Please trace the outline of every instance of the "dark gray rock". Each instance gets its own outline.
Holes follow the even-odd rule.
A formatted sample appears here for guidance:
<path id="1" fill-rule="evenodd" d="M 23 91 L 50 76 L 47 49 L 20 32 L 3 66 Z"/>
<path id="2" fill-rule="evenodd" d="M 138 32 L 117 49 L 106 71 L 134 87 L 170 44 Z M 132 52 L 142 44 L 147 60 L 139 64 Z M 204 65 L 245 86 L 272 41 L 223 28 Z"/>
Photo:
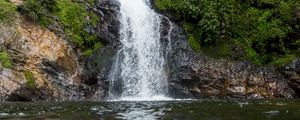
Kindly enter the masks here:
<path id="1" fill-rule="evenodd" d="M 300 59 L 295 59 L 293 63 L 283 68 L 281 71 L 284 76 L 288 81 L 288 82 L 293 89 L 295 89 L 296 93 L 297 91 L 298 96 L 300 96 Z"/>
<path id="2" fill-rule="evenodd" d="M 214 98 L 237 99 L 243 99 L 280 98 L 292 98 L 296 97 L 295 91 L 288 85 L 288 80 L 284 79 L 278 71 L 274 68 L 262 68 L 256 67 L 252 65 L 248 62 L 235 62 L 224 60 L 218 60 L 207 57 L 203 55 L 199 55 L 191 67 L 192 68 L 191 77 L 193 79 L 189 79 L 189 81 L 185 81 L 184 85 L 188 86 L 189 89 L 193 95 L 199 98 Z"/>
<path id="3" fill-rule="evenodd" d="M 188 90 L 185 86 L 182 86 L 182 81 L 183 83 L 186 79 L 190 79 L 190 74 L 189 76 L 191 63 L 193 63 L 194 58 L 194 54 L 187 41 L 187 39 L 183 29 L 169 20 L 167 17 L 163 17 L 162 21 L 162 25 L 161 29 L 162 37 L 161 39 L 166 52 L 168 64 L 167 68 L 169 76 L 169 92 L 170 96 L 178 98 L 182 98 L 191 97 Z"/>
<path id="4" fill-rule="evenodd" d="M 119 31 L 120 25 L 119 18 L 120 14 L 119 12 L 120 3 L 116 0 L 97 0 L 95 5 L 92 9 L 100 16 L 100 20 L 97 24 L 96 28 L 93 31 L 91 26 L 86 29 L 93 34 L 95 34 L 101 38 L 102 43 L 104 43 L 105 47 L 97 50 L 90 57 L 85 60 L 84 64 L 82 78 L 83 76 L 83 83 L 91 87 L 91 92 L 90 90 L 91 95 L 89 97 L 93 100 L 102 100 L 108 90 L 108 83 L 107 81 L 110 70 L 113 63 L 114 57 L 120 45 L 119 38 Z"/>
<path id="5" fill-rule="evenodd" d="M 54 101 L 54 96 L 53 98 L 52 94 L 49 90 L 49 88 L 29 88 L 25 85 L 26 86 L 23 86 L 19 89 L 10 94 L 5 101 L 11 101 L 20 102 L 18 101 L 26 102 L 31 101 L 29 102 L 42 101 Z"/>
<path id="6" fill-rule="evenodd" d="M 97 95 L 97 100 L 98 100 L 104 97 L 108 89 L 108 84 L 107 80 L 109 76 L 109 73 L 113 64 L 115 53 L 116 55 L 117 50 L 113 48 L 109 47 L 105 47 L 98 50 L 91 56 L 86 60 L 83 72 L 84 76 L 84 83 L 90 86 L 92 86 L 93 92 L 95 92 L 99 95 Z"/>
<path id="7" fill-rule="evenodd" d="M 73 77 L 68 76 L 68 74 L 63 67 L 64 66 L 61 66 L 57 63 L 53 61 L 43 60 L 43 61 L 40 66 L 49 82 L 52 86 L 57 95 L 55 95 L 55 101 L 81 101 L 86 99 L 86 97 L 90 95 L 91 87 L 84 84 L 72 84 L 74 83 L 70 81 L 75 80 L 71 78 Z M 51 96 L 48 96 L 48 98 L 51 98 Z"/>
<path id="8" fill-rule="evenodd" d="M 98 0 L 96 3 L 96 8 L 95 6 L 94 11 L 100 16 L 100 20 L 97 25 L 97 27 L 95 31 L 97 35 L 98 36 L 99 36 L 105 45 L 114 46 L 119 46 L 119 35 L 120 22 L 118 18 L 120 17 L 119 8 L 120 7 L 120 3 L 116 0 Z"/>

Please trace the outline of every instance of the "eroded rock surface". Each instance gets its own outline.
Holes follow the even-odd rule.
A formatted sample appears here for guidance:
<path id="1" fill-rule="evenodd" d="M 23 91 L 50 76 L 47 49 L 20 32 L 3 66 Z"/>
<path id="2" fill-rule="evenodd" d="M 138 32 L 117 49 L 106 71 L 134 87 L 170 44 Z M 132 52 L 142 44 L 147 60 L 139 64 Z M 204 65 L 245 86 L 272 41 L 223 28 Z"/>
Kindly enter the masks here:
<path id="1" fill-rule="evenodd" d="M 296 97 L 296 92 L 288 85 L 288 80 L 283 77 L 276 69 L 272 68 L 264 68 L 256 67 L 247 62 L 233 62 L 225 60 L 217 60 L 203 56 L 198 56 L 198 57 L 191 67 L 192 71 L 190 74 L 191 79 L 187 79 L 181 82 L 189 88 L 189 89 L 194 96 L 200 98 L 222 98 L 235 99 L 233 98 L 245 99 L 282 98 L 292 98 Z"/>
<path id="2" fill-rule="evenodd" d="M 16 23 L 10 26 L 2 26 L 1 44 L 5 47 L 7 51 L 10 55 L 13 61 L 13 68 L 9 69 L 4 68 L 0 75 L 1 76 L 1 84 L 6 84 L 0 89 L 6 89 L 9 84 L 11 87 L 10 92 L 6 93 L 8 97 L 1 97 L 1 100 L 19 101 L 19 100 L 23 101 L 54 100 L 82 100 L 84 97 L 78 90 L 81 81 L 80 76 L 80 72 L 81 68 L 78 61 L 77 54 L 67 42 L 50 31 L 24 19 L 22 16 L 16 15 Z M 34 80 L 34 89 L 29 89 L 27 83 L 28 81 L 24 74 L 26 72 L 30 72 Z"/>
<path id="3" fill-rule="evenodd" d="M 3 101 L 9 98 L 9 96 L 13 94 L 14 92 L 18 90 L 25 84 L 26 84 L 26 79 L 24 74 L 19 72 L 14 71 L 10 69 L 4 68 L 3 68 L 0 63 L 0 97 L 0 101 Z"/>
<path id="4" fill-rule="evenodd" d="M 284 76 L 288 81 L 289 85 L 297 92 L 298 96 L 300 96 L 300 59 L 295 59 L 293 63 L 283 68 L 281 71 Z"/>

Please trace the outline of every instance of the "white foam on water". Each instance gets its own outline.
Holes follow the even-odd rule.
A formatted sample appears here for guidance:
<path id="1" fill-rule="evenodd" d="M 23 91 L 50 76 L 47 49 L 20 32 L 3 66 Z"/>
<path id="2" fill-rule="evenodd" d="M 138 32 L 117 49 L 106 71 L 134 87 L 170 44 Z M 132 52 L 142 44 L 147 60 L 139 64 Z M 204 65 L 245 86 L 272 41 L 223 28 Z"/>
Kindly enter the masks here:
<path id="1" fill-rule="evenodd" d="M 168 97 L 163 96 L 159 96 L 145 97 L 140 97 L 136 96 L 138 97 L 123 97 L 119 99 L 114 99 L 108 100 L 106 101 L 113 102 L 125 101 L 132 102 L 150 102 L 152 101 L 156 102 L 154 101 L 161 102 L 176 101 L 193 101 L 198 99 L 176 99 Z"/>
<path id="2" fill-rule="evenodd" d="M 140 97 L 136 96 L 138 97 L 123 97 L 120 99 L 118 100 L 121 101 L 171 101 L 175 99 L 173 99 L 168 97 L 162 96 L 158 96 L 144 97 Z"/>

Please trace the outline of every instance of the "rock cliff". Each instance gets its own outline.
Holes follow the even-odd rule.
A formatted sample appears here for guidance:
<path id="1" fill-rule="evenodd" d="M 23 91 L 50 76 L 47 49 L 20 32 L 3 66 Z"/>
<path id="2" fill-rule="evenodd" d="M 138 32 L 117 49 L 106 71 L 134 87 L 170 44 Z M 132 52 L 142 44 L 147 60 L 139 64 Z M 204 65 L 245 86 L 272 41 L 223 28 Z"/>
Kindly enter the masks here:
<path id="1" fill-rule="evenodd" d="M 105 46 L 96 50 L 89 56 L 83 56 L 81 51 L 69 40 L 67 40 L 59 25 L 50 26 L 46 28 L 28 20 L 20 14 L 16 14 L 16 20 L 12 25 L 0 24 L 0 39 L 1 49 L 5 50 L 10 56 L 13 63 L 12 67 L 7 68 L 0 64 L 0 101 L 63 101 L 86 100 L 103 100 L 107 94 L 109 82 L 109 73 L 115 59 L 114 58 L 120 46 L 119 37 L 119 31 L 120 25 L 118 19 L 120 15 L 119 10 L 119 4 L 117 0 L 97 0 L 93 6 L 86 4 L 86 8 L 96 13 L 100 18 L 95 28 L 87 26 L 85 29 L 99 37 Z M 258 67 L 247 61 L 233 61 L 222 59 L 214 59 L 202 54 L 198 54 L 194 53 L 187 41 L 186 33 L 181 26 L 174 20 L 170 20 L 166 17 L 162 17 L 162 33 L 161 40 L 164 47 L 168 52 L 166 56 L 168 60 L 168 68 L 166 69 L 169 77 L 169 94 L 173 97 L 180 98 L 193 97 L 191 98 L 234 99 L 289 98 L 299 97 L 300 89 L 300 60 L 295 60 L 292 64 L 282 68 L 268 67 Z M 23 0 L 10 0 L 16 5 L 21 5 Z M 87 1 L 78 1 L 84 4 Z M 168 18 L 173 18 L 169 14 Z"/>

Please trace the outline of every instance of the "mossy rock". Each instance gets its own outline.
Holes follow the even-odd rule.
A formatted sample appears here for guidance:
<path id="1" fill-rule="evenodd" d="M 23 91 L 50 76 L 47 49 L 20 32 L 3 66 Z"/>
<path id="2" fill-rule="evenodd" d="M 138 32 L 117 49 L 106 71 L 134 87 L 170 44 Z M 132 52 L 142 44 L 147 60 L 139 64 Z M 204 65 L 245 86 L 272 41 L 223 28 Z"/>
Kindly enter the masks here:
<path id="1" fill-rule="evenodd" d="M 24 72 L 27 82 L 26 83 L 26 87 L 29 89 L 33 90 L 36 89 L 36 84 L 35 79 L 32 72 L 28 71 L 26 71 Z"/>
<path id="2" fill-rule="evenodd" d="M 8 68 L 12 68 L 12 64 L 13 64 L 9 54 L 6 52 L 0 52 L 0 63 L 1 63 L 3 67 Z"/>

